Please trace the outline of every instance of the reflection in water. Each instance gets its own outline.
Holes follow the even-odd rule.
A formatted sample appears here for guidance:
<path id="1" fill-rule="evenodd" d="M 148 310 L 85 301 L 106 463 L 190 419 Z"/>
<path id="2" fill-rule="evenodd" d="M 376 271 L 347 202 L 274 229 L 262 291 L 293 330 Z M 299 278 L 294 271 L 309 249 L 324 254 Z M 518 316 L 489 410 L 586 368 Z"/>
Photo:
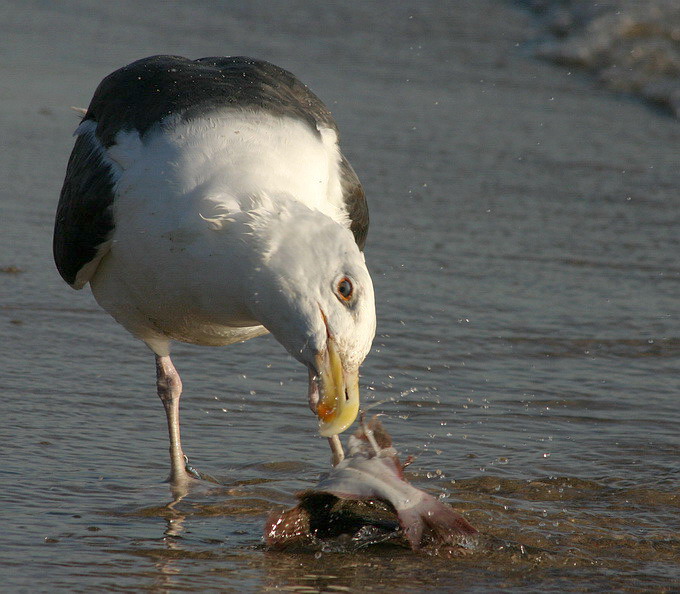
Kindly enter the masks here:
<path id="1" fill-rule="evenodd" d="M 182 546 L 181 539 L 185 529 L 186 515 L 178 506 L 189 493 L 188 485 L 172 485 L 170 490 L 174 499 L 165 506 L 169 513 L 164 517 L 167 525 L 164 535 L 163 541 L 168 552 L 181 553 L 176 555 L 166 554 L 159 556 L 154 564 L 158 573 L 153 585 L 154 590 L 169 591 L 177 586 L 177 575 L 180 571 L 179 564 L 181 557 Z"/>

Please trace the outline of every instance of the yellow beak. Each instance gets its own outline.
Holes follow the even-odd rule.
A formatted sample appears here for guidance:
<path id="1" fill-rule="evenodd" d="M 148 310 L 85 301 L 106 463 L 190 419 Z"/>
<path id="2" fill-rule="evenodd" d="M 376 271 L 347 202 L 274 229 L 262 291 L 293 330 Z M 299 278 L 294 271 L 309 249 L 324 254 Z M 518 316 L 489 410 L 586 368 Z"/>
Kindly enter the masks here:
<path id="1" fill-rule="evenodd" d="M 316 360 L 320 383 L 320 392 L 317 413 L 319 420 L 319 432 L 321 436 L 328 437 L 341 433 L 349 427 L 357 417 L 359 409 L 359 393 L 358 370 L 349 373 L 344 369 L 333 339 L 329 336 L 327 340 L 327 351 L 317 356 Z"/>

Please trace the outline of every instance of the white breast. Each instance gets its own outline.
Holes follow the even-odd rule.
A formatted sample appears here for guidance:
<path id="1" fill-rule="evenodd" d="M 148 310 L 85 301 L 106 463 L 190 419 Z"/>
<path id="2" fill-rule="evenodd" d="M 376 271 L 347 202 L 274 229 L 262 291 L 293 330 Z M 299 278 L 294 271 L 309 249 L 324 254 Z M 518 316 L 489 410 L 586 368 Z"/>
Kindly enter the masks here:
<path id="1" fill-rule="evenodd" d="M 339 173 L 340 154 L 335 133 L 332 129 L 312 130 L 306 122 L 259 112 L 227 110 L 187 122 L 169 118 L 141 138 L 135 131 L 119 132 L 113 145 L 103 154 L 112 165 L 116 175 L 114 212 L 115 228 L 111 248 L 90 282 L 97 301 L 131 332 L 151 344 L 173 339 L 202 344 L 227 344 L 265 331 L 249 315 L 239 280 L 247 255 L 243 248 L 242 227 L 234 226 L 234 236 L 216 244 L 209 221 L 215 217 L 227 218 L 251 207 L 254 196 L 268 196 L 272 203 L 294 199 L 349 227 L 349 221 L 343 207 Z M 95 123 L 85 121 L 78 133 L 92 133 Z M 213 300 L 218 291 L 220 303 L 217 309 Z"/>
<path id="2" fill-rule="evenodd" d="M 226 111 L 186 122 L 168 118 L 155 130 L 150 131 L 142 142 L 136 132 L 121 132 L 108 152 L 109 157 L 120 166 L 121 174 L 116 187 L 121 195 L 131 191 L 138 199 L 142 194 L 152 202 L 163 199 L 158 193 L 159 187 L 183 199 L 178 206 L 196 210 L 208 200 L 220 204 L 225 208 L 238 210 L 242 207 L 241 198 L 264 193 L 272 196 L 287 194 L 337 220 L 344 218 L 339 172 L 340 153 L 335 132 L 331 129 L 312 130 L 306 122 L 261 112 Z"/>

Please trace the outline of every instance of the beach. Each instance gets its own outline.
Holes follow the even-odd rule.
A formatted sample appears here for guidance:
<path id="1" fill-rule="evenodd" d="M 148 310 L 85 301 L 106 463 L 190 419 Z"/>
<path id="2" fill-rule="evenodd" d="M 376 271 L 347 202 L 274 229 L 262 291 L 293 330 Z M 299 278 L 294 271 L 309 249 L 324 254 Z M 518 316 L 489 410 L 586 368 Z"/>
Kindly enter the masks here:
<path id="1" fill-rule="evenodd" d="M 661 109 L 635 88 L 613 89 L 584 66 L 546 58 L 536 48 L 550 38 L 544 19 L 525 3 L 467 0 L 450 3 L 274 2 L 38 2 L 0 1 L 1 100 L 0 125 L 0 433 L 2 460 L 0 571 L 4 591 L 375 591 L 379 592 L 673 590 L 680 588 L 678 438 L 680 238 L 680 123 L 666 103 Z M 307 373 L 270 335 L 221 349 L 175 344 L 172 357 L 184 381 L 182 412 L 183 442 L 193 464 L 217 478 L 174 502 L 169 487 L 165 417 L 155 392 L 153 355 L 98 307 L 88 288 L 76 293 L 60 279 L 51 254 L 53 217 L 79 117 L 103 76 L 134 60 L 154 53 L 189 56 L 244 55 L 268 60 L 293 72 L 327 103 L 339 125 L 342 147 L 364 185 L 372 217 L 365 254 L 376 290 L 378 333 L 362 371 L 362 402 L 381 417 L 402 456 L 415 456 L 407 476 L 413 484 L 452 504 L 480 531 L 531 549 L 471 552 L 454 558 L 390 548 L 272 552 L 263 547 L 262 531 L 269 512 L 294 505 L 296 492 L 313 486 L 329 464 L 329 453 L 307 406 Z"/>

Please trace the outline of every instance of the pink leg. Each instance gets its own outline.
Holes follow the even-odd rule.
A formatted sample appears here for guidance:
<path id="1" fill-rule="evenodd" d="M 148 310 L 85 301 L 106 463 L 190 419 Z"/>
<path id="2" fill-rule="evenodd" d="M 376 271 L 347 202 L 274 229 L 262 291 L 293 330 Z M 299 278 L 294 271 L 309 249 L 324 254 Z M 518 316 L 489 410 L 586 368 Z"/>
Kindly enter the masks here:
<path id="1" fill-rule="evenodd" d="M 169 356 L 156 356 L 157 392 L 165 408 L 170 441 L 171 472 L 169 480 L 172 485 L 186 484 L 191 477 L 187 470 L 187 460 L 181 448 L 179 414 L 179 403 L 182 390 L 182 382 Z"/>

